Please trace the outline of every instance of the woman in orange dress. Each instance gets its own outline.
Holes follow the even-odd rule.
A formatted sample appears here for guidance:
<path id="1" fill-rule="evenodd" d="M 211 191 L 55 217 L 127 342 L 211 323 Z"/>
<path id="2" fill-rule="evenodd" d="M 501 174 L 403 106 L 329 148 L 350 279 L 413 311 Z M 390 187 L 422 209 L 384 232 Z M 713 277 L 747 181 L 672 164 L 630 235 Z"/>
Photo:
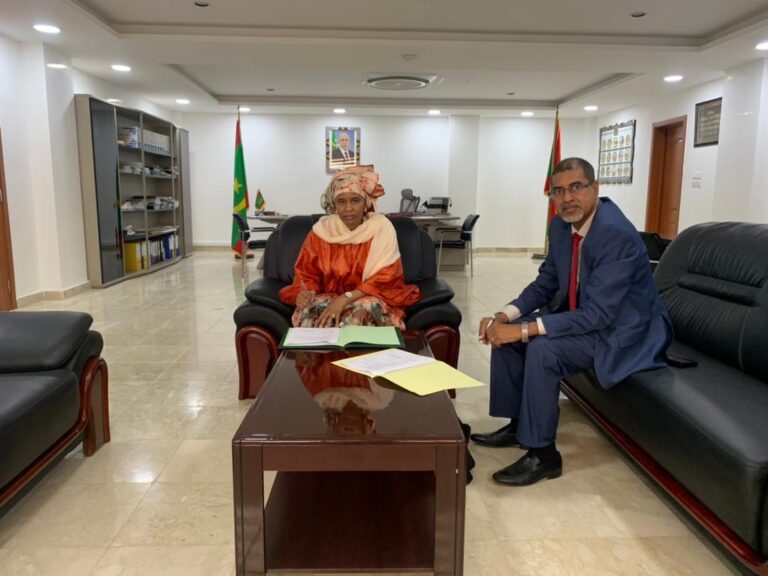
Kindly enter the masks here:
<path id="1" fill-rule="evenodd" d="M 280 298 L 283 303 L 296 306 L 292 321 L 294 326 L 327 327 L 345 325 L 366 325 L 403 327 L 404 308 L 418 301 L 420 294 L 417 286 L 405 284 L 402 263 L 394 227 L 388 219 L 375 211 L 375 200 L 385 193 L 372 166 L 354 166 L 341 171 L 334 176 L 321 199 L 321 205 L 329 214 L 316 222 L 304 243 L 295 266 L 294 282 L 280 291 Z"/>

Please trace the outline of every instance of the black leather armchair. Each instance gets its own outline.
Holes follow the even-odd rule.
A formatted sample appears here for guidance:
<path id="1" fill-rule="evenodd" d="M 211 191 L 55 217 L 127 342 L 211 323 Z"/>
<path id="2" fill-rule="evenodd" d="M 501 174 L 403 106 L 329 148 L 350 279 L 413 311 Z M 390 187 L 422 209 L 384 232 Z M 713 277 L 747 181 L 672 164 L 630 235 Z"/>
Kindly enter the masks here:
<path id="1" fill-rule="evenodd" d="M 105 442 L 110 440 L 107 392 L 108 376 L 106 363 L 100 356 L 103 345 L 101 334 L 90 329 L 92 318 L 87 314 L 71 312 L 2 312 L 0 316 L 0 507 L 12 500 L 46 469 L 82 441 L 84 454 L 89 457 Z"/>
<path id="2" fill-rule="evenodd" d="M 293 309 L 279 301 L 279 290 L 293 281 L 295 264 L 301 247 L 317 216 L 295 216 L 288 219 L 268 238 L 264 256 L 264 276 L 252 282 L 245 290 L 246 301 L 235 310 L 234 319 L 237 327 L 236 344 L 240 376 L 239 399 L 255 397 L 279 354 L 278 344 L 290 326 Z M 412 219 L 392 216 L 391 221 L 396 229 L 406 283 L 418 284 L 422 298 L 406 310 L 405 321 L 407 330 L 423 330 L 435 356 L 453 366 L 457 365 L 460 340 L 459 327 L 462 318 L 459 309 L 451 302 L 454 292 L 437 274 L 433 242 L 426 233 L 420 231 Z"/>
<path id="3" fill-rule="evenodd" d="M 698 366 L 686 368 L 671 367 L 634 374 L 608 392 L 600 388 L 592 371 L 565 379 L 562 390 L 590 416 L 647 473 L 729 551 L 754 572 L 768 575 L 768 355 L 765 350 L 768 328 L 768 225 L 725 222 L 697 225 L 682 232 L 663 253 L 654 276 L 661 297 L 670 313 L 676 335 L 668 353 L 698 362 Z"/>

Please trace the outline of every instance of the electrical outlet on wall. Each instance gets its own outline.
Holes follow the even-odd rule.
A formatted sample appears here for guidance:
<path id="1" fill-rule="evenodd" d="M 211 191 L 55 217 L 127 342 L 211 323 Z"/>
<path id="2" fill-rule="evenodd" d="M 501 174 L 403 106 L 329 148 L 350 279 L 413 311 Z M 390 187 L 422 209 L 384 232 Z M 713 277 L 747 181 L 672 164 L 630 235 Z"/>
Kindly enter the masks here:
<path id="1" fill-rule="evenodd" d="M 702 184 L 703 176 L 702 172 L 694 172 L 692 175 L 691 184 L 693 189 L 700 189 L 702 188 Z"/>

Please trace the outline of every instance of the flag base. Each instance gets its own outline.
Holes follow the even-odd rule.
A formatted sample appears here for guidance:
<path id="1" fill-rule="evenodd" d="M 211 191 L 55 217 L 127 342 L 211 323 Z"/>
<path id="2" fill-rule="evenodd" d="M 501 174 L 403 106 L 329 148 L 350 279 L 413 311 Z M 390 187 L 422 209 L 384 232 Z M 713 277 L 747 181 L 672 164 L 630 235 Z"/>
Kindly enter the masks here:
<path id="1" fill-rule="evenodd" d="M 256 256 L 253 253 L 249 252 L 246 257 L 246 259 L 252 259 Z M 235 260 L 241 260 L 242 258 L 240 254 L 235 253 L 234 256 Z"/>

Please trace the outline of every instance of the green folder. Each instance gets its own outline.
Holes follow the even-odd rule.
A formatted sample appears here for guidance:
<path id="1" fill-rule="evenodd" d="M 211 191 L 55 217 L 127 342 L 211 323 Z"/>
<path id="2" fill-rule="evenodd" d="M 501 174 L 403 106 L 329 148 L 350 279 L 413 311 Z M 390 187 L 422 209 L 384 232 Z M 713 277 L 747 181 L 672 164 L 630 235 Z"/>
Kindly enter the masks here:
<path id="1" fill-rule="evenodd" d="M 400 330 L 394 327 L 346 326 L 342 328 L 325 329 L 305 328 L 289 328 L 279 345 L 280 349 L 326 349 L 349 348 L 381 348 L 404 347 L 404 341 Z"/>

